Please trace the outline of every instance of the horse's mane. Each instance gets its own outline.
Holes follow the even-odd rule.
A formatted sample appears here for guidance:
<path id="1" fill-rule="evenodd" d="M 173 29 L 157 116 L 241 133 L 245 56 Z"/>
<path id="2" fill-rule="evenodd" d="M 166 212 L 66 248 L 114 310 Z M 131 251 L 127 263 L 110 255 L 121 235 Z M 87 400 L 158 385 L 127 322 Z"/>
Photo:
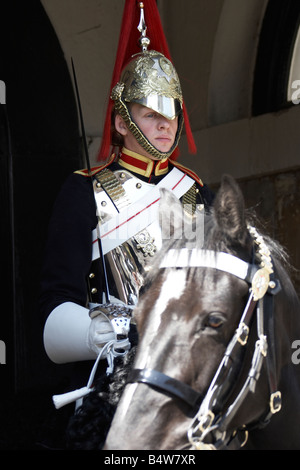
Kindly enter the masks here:
<path id="1" fill-rule="evenodd" d="M 66 431 L 66 445 L 69 450 L 101 450 L 103 446 L 115 412 L 127 381 L 128 374 L 132 368 L 137 346 L 133 346 L 129 352 L 124 356 L 118 357 L 115 360 L 114 374 L 108 376 L 104 374 L 97 379 L 94 385 L 94 390 L 85 397 L 82 405 L 71 418 Z"/>

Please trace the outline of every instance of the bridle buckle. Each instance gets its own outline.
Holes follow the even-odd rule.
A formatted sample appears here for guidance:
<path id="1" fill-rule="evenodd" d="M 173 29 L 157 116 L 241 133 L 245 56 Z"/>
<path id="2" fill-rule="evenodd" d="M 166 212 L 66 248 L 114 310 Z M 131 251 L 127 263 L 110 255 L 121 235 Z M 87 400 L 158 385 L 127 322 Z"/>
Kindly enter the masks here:
<path id="1" fill-rule="evenodd" d="M 237 341 L 243 346 L 247 343 L 249 332 L 249 328 L 243 321 L 239 326 L 237 330 Z"/>
<path id="2" fill-rule="evenodd" d="M 203 433 L 204 431 L 205 433 L 207 429 L 210 428 L 213 421 L 215 417 L 215 414 L 209 409 L 207 411 L 205 415 L 201 416 L 201 419 L 199 420 L 199 424 L 197 428 Z"/>

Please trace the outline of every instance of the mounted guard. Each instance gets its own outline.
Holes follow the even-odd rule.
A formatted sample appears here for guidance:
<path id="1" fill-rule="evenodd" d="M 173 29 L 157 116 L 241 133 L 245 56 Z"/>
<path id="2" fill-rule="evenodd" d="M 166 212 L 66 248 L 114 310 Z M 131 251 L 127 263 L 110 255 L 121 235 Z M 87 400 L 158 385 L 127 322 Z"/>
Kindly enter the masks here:
<path id="1" fill-rule="evenodd" d="M 195 152 L 196 148 L 192 137 L 179 79 L 170 57 L 155 1 L 147 0 L 143 3 L 129 0 L 125 4 L 117 56 L 110 90 L 111 96 L 108 107 L 99 158 L 106 161 L 95 168 L 90 167 L 87 149 L 88 168 L 74 172 L 66 182 L 58 198 L 51 224 L 42 281 L 42 291 L 41 302 L 43 313 L 47 317 L 44 330 L 44 345 L 49 358 L 56 363 L 96 360 L 86 386 L 65 395 L 53 397 L 57 408 L 90 392 L 100 359 L 107 358 L 108 364 L 107 373 L 111 375 L 115 356 L 126 354 L 130 346 L 130 325 L 134 324 L 133 312 L 153 261 L 153 256 L 161 247 L 162 235 L 158 220 L 158 208 L 161 188 L 169 189 L 183 203 L 191 218 L 197 209 L 204 210 L 210 206 L 213 196 L 209 189 L 194 172 L 177 163 L 177 147 L 185 124 L 190 151 Z M 154 38 L 150 40 L 146 35 L 146 18 Z M 138 30 L 140 38 L 135 38 Z"/>

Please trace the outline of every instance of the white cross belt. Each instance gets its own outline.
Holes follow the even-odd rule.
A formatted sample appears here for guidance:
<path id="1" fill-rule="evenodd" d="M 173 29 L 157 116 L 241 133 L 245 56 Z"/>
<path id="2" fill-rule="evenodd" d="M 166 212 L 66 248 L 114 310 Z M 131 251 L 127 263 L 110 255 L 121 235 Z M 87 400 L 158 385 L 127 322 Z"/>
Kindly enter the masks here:
<path id="1" fill-rule="evenodd" d="M 109 220 L 98 228 L 102 244 L 103 253 L 105 254 L 122 244 L 158 219 L 158 210 L 160 198 L 160 189 L 163 188 L 170 190 L 178 199 L 184 195 L 190 188 L 194 184 L 194 180 L 178 169 L 176 167 L 155 186 L 149 190 L 147 194 L 137 201 L 124 209 Z M 97 239 L 93 241 L 93 259 L 99 258 Z"/>

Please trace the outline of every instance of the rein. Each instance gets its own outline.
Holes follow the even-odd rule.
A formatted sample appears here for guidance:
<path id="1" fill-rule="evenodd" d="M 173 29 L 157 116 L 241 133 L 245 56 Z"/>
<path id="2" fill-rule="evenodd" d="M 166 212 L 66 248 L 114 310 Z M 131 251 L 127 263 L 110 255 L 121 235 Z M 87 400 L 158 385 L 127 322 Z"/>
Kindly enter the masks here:
<path id="1" fill-rule="evenodd" d="M 270 394 L 269 408 L 258 425 L 267 425 L 273 414 L 281 410 L 281 393 L 277 389 L 274 330 L 273 299 L 280 289 L 279 281 L 274 279 L 272 262 L 269 250 L 263 239 L 257 232 L 254 227 L 248 227 L 250 233 L 258 247 L 259 265 L 247 263 L 232 255 L 225 253 L 218 253 L 206 250 L 192 249 L 170 250 L 161 263 L 160 268 L 204 267 L 217 269 L 234 275 L 244 280 L 251 286 L 249 297 L 238 326 L 231 340 L 228 345 L 222 360 L 204 398 L 203 395 L 181 382 L 153 369 L 133 369 L 128 380 L 129 383 L 140 382 L 145 383 L 162 392 L 182 400 L 194 410 L 198 403 L 198 409 L 187 432 L 188 439 L 194 450 L 208 449 L 222 449 L 231 444 L 236 440 L 239 447 L 246 443 L 248 435 L 248 428 L 244 426 L 228 433 L 228 427 L 247 396 L 248 392 L 254 393 L 264 360 L 266 360 Z M 241 366 L 241 356 L 245 351 L 252 321 L 255 311 L 257 318 L 257 338 L 249 372 L 245 381 L 233 403 L 224 410 L 224 406 Z M 243 442 L 239 442 L 241 430 Z M 206 443 L 208 437 L 210 442 Z"/>

